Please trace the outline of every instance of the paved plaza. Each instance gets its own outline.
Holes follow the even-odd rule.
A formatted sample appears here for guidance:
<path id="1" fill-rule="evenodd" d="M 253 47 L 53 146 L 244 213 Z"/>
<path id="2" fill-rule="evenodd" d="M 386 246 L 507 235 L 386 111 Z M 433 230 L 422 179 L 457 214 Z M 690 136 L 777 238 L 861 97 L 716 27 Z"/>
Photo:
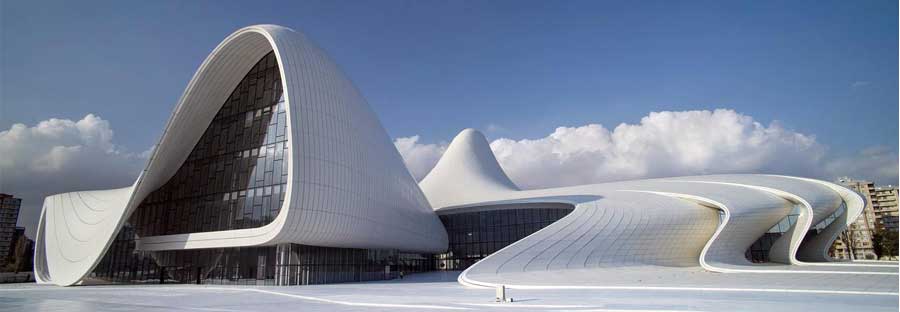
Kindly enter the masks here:
<path id="1" fill-rule="evenodd" d="M 547 311 L 846 311 L 898 311 L 898 297 L 895 288 L 885 293 L 778 292 L 722 288 L 688 289 L 633 288 L 628 289 L 509 289 L 508 294 L 515 301 L 511 303 L 494 303 L 494 289 L 466 288 L 455 281 L 458 272 L 439 272 L 409 275 L 404 280 L 290 287 L 179 285 L 120 285 L 63 287 L 28 284 L 12 284 L 0 285 L 0 311 L 272 311 L 290 308 L 299 311 L 414 311 L 437 310 L 502 311 L 538 310 Z"/>

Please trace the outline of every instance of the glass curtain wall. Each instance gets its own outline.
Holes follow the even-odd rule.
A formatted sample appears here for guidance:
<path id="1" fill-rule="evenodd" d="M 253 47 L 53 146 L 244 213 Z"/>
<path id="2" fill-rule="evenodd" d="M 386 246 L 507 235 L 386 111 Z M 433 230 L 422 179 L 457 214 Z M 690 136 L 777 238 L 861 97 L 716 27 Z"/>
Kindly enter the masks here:
<path id="1" fill-rule="evenodd" d="M 394 278 L 401 272 L 429 271 L 434 264 L 430 255 L 407 254 L 392 250 L 351 249 L 293 245 L 145 252 L 135 249 L 135 237 L 243 229 L 263 226 L 276 218 L 283 204 L 287 177 L 288 144 L 287 123 L 279 68 L 274 54 L 270 52 L 260 59 L 233 90 L 183 164 L 168 182 L 147 196 L 121 231 L 90 277 L 99 280 L 127 283 L 179 283 L 293 285 L 373 280 Z"/>
<path id="2" fill-rule="evenodd" d="M 448 234 L 449 242 L 449 250 L 445 253 L 434 255 L 436 270 L 463 270 L 487 256 L 555 222 L 570 213 L 573 209 L 572 205 L 556 204 L 520 204 L 522 205 L 493 206 L 472 212 L 455 213 L 451 211 L 443 213 L 439 212 L 439 216 Z"/>
<path id="3" fill-rule="evenodd" d="M 791 213 L 784 218 L 770 229 L 750 246 L 745 253 L 745 258 L 750 261 L 756 263 L 761 263 L 770 262 L 769 252 L 773 244 L 786 232 L 795 225 L 799 216 L 802 206 L 795 205 Z M 805 237 L 807 239 L 818 234 L 822 231 L 847 210 L 843 202 L 840 207 L 833 213 L 817 224 L 812 227 Z"/>
<path id="4" fill-rule="evenodd" d="M 401 271 L 405 274 L 434 270 L 432 255 L 405 253 L 395 250 L 338 248 L 288 244 L 269 246 L 147 252 L 135 250 L 133 230 L 129 228 L 122 231 L 100 263 L 90 275 L 92 280 L 119 283 L 179 283 L 202 284 L 283 285 L 304 285 L 381 280 L 398 278 Z"/>
<path id="5" fill-rule="evenodd" d="M 280 265 L 276 265 L 276 285 L 301 285 L 380 280 L 397 278 L 401 271 L 405 274 L 409 273 L 430 271 L 432 262 L 430 255 L 411 254 L 401 253 L 395 250 L 334 248 L 289 244 L 285 244 L 277 246 Z"/>
<path id="6" fill-rule="evenodd" d="M 270 52 L 259 60 L 234 89 L 230 96 L 222 106 L 186 160 L 169 181 L 146 197 L 129 220 L 141 237 L 151 236 L 229 230 L 259 227 L 269 223 L 277 216 L 283 203 L 288 176 L 287 153 L 288 146 L 287 123 L 280 74 L 274 53 Z"/>

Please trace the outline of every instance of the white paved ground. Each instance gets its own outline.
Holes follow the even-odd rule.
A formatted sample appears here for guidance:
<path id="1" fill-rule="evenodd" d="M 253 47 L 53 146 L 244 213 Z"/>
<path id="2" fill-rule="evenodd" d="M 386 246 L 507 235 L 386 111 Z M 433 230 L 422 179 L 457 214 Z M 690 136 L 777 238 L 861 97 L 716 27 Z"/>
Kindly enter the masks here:
<path id="1" fill-rule="evenodd" d="M 551 271 L 488 273 L 468 274 L 468 278 L 484 283 L 501 284 L 522 288 L 630 288 L 639 287 L 674 288 L 699 288 L 738 289 L 751 291 L 769 291 L 773 289 L 797 292 L 844 293 L 898 293 L 898 268 L 873 268 L 868 272 L 849 273 L 823 270 L 830 267 L 820 267 L 810 268 L 813 272 L 796 269 L 786 270 L 777 270 L 791 266 L 770 266 L 775 269 L 771 272 L 752 271 L 745 273 L 717 273 L 706 271 L 698 267 L 673 267 L 643 266 L 613 267 Z"/>
<path id="2" fill-rule="evenodd" d="M 710 287 L 703 290 L 616 289 L 511 289 L 508 293 L 516 302 L 499 304 L 493 302 L 494 290 L 466 288 L 455 281 L 458 272 L 412 274 L 405 279 L 379 282 L 287 287 L 177 285 L 140 285 L 84 286 L 66 288 L 28 284 L 0 284 L 0 311 L 267 311 L 362 311 L 487 310 L 491 311 L 518 310 L 629 311 L 869 311 L 898 311 L 898 297 L 895 287 L 886 294 L 854 294 L 748 291 Z"/>

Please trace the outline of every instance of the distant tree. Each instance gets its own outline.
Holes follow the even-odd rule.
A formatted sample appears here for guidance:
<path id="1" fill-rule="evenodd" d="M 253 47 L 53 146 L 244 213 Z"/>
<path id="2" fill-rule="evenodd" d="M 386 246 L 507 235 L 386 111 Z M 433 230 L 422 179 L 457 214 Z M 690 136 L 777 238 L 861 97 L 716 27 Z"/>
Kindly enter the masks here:
<path id="1" fill-rule="evenodd" d="M 883 257 L 892 259 L 898 256 L 898 231 L 883 230 L 875 232 L 873 236 L 873 248 L 875 253 L 880 260 Z"/>
<path id="2" fill-rule="evenodd" d="M 2 270 L 9 272 L 25 272 L 33 270 L 33 263 L 34 242 L 23 235 L 20 235 L 13 243 L 12 252 L 9 256 L 7 266 Z"/>

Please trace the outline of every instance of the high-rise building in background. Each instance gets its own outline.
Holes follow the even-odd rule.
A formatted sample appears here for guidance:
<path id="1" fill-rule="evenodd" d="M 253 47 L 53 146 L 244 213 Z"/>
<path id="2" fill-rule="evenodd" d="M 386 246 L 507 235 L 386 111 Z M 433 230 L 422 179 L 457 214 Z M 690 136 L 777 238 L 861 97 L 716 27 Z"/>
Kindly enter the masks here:
<path id="1" fill-rule="evenodd" d="M 10 249 L 7 259 L 7 263 L 0 271 L 15 272 L 27 272 L 33 270 L 33 261 L 34 241 L 28 238 L 25 234 L 25 227 L 16 227 L 14 233 Z"/>
<path id="2" fill-rule="evenodd" d="M 0 193 L 0 267 L 4 266 L 8 263 L 9 256 L 12 252 L 13 241 L 16 231 L 16 225 L 19 213 L 21 203 L 21 199 L 13 197 L 12 195 Z"/>
<path id="3" fill-rule="evenodd" d="M 880 186 L 875 189 L 873 208 L 875 216 L 875 227 L 880 230 L 898 231 L 898 217 L 900 217 L 900 213 L 898 213 L 898 188 L 895 186 Z"/>
<path id="4" fill-rule="evenodd" d="M 862 213 L 852 225 L 842 233 L 835 241 L 832 247 L 832 257 L 836 259 L 877 259 L 874 249 L 873 238 L 876 217 L 874 207 L 876 189 L 873 182 L 861 180 L 855 180 L 848 178 L 841 178 L 837 182 L 860 194 L 865 199 L 865 207 Z"/>

